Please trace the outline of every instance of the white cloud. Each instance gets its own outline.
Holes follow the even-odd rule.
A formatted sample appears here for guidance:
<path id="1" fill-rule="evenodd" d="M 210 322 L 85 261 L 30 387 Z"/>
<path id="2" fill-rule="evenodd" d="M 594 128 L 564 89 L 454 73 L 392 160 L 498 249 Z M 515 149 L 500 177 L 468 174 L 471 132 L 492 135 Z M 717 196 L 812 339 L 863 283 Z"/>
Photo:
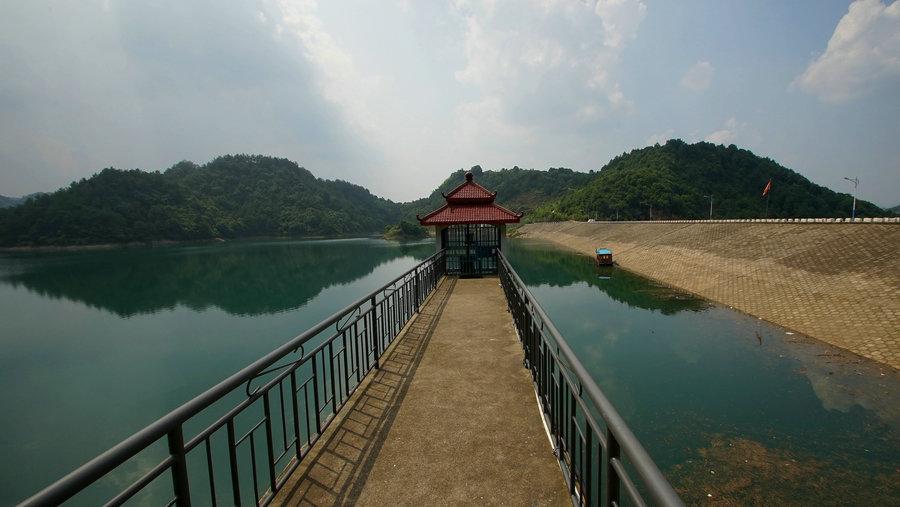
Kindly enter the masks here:
<path id="1" fill-rule="evenodd" d="M 714 71 L 712 64 L 707 61 L 699 61 L 690 67 L 681 80 L 681 85 L 686 88 L 695 92 L 699 92 L 708 89 L 711 83 Z"/>
<path id="2" fill-rule="evenodd" d="M 317 78 L 321 93 L 325 98 L 342 107 L 349 121 L 363 133 L 371 135 L 379 131 L 379 126 L 368 106 L 380 83 L 378 76 L 365 76 L 358 69 L 351 55 L 340 47 L 323 25 L 317 14 L 317 3 L 313 0 L 294 2 L 287 0 L 276 0 L 269 6 L 278 24 L 276 28 L 278 33 L 292 35 L 297 39 L 308 61 L 315 65 Z"/>
<path id="3" fill-rule="evenodd" d="M 879 0 L 858 0 L 851 4 L 848 11 L 838 23 L 824 53 L 815 59 L 791 85 L 818 96 L 821 100 L 832 103 L 841 103 L 864 95 L 881 86 L 897 85 L 900 81 L 900 0 L 886 6 Z"/>
<path id="4" fill-rule="evenodd" d="M 737 120 L 733 117 L 727 120 L 722 128 L 706 136 L 705 140 L 712 143 L 719 144 L 732 144 L 736 138 L 738 130 L 745 126 L 742 124 L 738 124 Z"/>
<path id="5" fill-rule="evenodd" d="M 633 106 L 633 102 L 625 97 L 618 83 L 615 83 L 607 94 L 607 98 L 611 106 L 615 109 L 619 109 L 630 110 Z"/>
<path id="6" fill-rule="evenodd" d="M 457 118 L 470 123 L 459 129 L 472 142 L 494 135 L 480 127 L 476 135 L 474 125 L 490 125 L 499 132 L 529 132 L 521 138 L 503 135 L 498 137 L 519 147 L 519 152 L 512 146 L 494 146 L 528 159 L 526 152 L 534 148 L 531 141 L 537 131 L 555 135 L 561 134 L 561 129 L 594 124 L 608 117 L 611 111 L 629 112 L 633 105 L 615 78 L 619 57 L 626 42 L 634 37 L 647 9 L 643 2 L 635 0 L 602 0 L 593 4 L 577 0 L 533 0 L 529 2 L 502 0 L 483 2 L 458 0 L 454 5 L 464 23 L 463 49 L 465 56 L 465 65 L 454 73 L 456 80 L 473 92 L 474 96 L 459 106 Z"/>
<path id="7" fill-rule="evenodd" d="M 595 11 L 602 21 L 605 45 L 617 48 L 623 46 L 626 41 L 635 37 L 639 26 L 646 14 L 646 5 L 640 0 L 599 0 L 595 7 Z"/>
<path id="8" fill-rule="evenodd" d="M 487 155 L 503 158 L 508 157 L 512 159 L 516 157 L 515 147 L 521 144 L 529 144 L 535 142 L 534 129 L 512 122 L 505 121 L 501 100 L 497 97 L 489 97 L 482 100 L 463 103 L 456 108 L 455 115 L 455 127 L 453 144 L 465 150 L 471 156 L 473 161 Z"/>
<path id="9" fill-rule="evenodd" d="M 106 4 L 83 2 L 60 3 L 34 0 L 4 7 L 0 24 L 0 99 L 0 186 L 10 194 L 52 190 L 108 166 L 162 169 L 183 158 L 203 162 L 219 154 L 242 152 L 286 156 L 333 178 L 343 167 L 353 167 L 378 156 L 348 130 L 334 101 L 324 100 L 315 85 L 316 68 L 287 39 L 275 36 L 274 21 L 268 9 L 260 14 L 260 4 L 239 1 L 225 6 L 213 1 L 110 2 Z"/>
<path id="10" fill-rule="evenodd" d="M 428 113 L 430 109 L 407 83 L 401 82 L 395 70 L 384 64 L 366 66 L 369 55 L 347 44 L 346 29 L 343 33 L 322 21 L 327 18 L 326 6 L 313 0 L 263 0 L 262 4 L 268 8 L 270 18 L 275 20 L 282 38 L 293 41 L 295 50 L 314 68 L 314 80 L 318 93 L 336 106 L 337 114 L 360 144 L 371 148 L 371 156 L 362 167 L 333 169 L 329 176 L 346 178 L 366 186 L 376 193 L 397 192 L 388 178 L 378 177 L 376 173 L 389 171 L 409 182 L 420 177 L 422 161 L 432 157 L 442 159 L 446 157 L 446 131 L 435 119 L 447 117 Z M 395 15 L 412 15 L 415 7 L 412 3 L 397 3 Z M 410 199 L 418 195 L 415 190 L 404 188 L 402 194 L 393 193 L 392 198 Z"/>

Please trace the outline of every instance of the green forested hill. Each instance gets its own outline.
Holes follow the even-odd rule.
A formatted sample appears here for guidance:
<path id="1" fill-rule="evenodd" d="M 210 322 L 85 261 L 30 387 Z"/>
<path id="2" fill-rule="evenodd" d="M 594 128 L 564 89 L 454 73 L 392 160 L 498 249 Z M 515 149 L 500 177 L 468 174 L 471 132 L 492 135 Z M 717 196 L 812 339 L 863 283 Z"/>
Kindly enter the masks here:
<path id="1" fill-rule="evenodd" d="M 714 218 L 746 218 L 765 217 L 767 200 L 761 195 L 767 181 L 772 180 L 768 217 L 846 217 L 850 214 L 852 197 L 815 184 L 799 174 L 769 159 L 759 157 L 747 150 L 702 142 L 690 145 L 678 140 L 670 140 L 663 146 L 657 145 L 636 150 L 613 159 L 586 185 L 540 207 L 526 219 L 534 221 L 573 219 L 614 219 L 618 210 L 619 220 L 648 219 L 651 205 L 654 219 L 695 219 L 708 217 L 709 202 L 705 195 L 712 195 L 714 202 Z M 883 216 L 886 212 L 868 201 L 857 201 L 858 216 Z"/>
<path id="2" fill-rule="evenodd" d="M 341 181 L 321 180 L 289 160 L 269 157 L 238 155 L 220 157 L 203 166 L 183 161 L 163 173 L 128 170 L 106 169 L 90 178 L 81 180 L 58 192 L 38 196 L 17 207 L 0 210 L 0 246 L 29 245 L 78 245 L 159 240 L 181 240 L 262 236 L 329 236 L 376 233 L 399 218 L 399 205 L 374 196 L 362 187 Z"/>
<path id="3" fill-rule="evenodd" d="M 106 169 L 92 177 L 72 184 L 68 188 L 32 199 L 21 205 L 0 211 L 0 245 L 69 245 L 111 243 L 157 239 L 193 239 L 211 237 L 220 218 L 211 203 L 169 180 L 163 174 L 131 170 Z"/>
<path id="4" fill-rule="evenodd" d="M 498 193 L 497 203 L 517 212 L 530 212 L 541 205 L 584 185 L 594 177 L 594 173 L 583 173 L 564 168 L 552 168 L 545 170 L 524 169 L 517 167 L 506 169 L 484 171 L 479 165 L 470 169 L 474 176 L 474 181 L 489 189 Z M 445 203 L 442 193 L 447 193 L 464 181 L 465 171 L 461 169 L 454 172 L 436 189 L 427 197 L 403 205 L 406 218 L 414 218 L 416 214 L 423 215 L 441 206 Z"/>
<path id="5" fill-rule="evenodd" d="M 432 211 L 445 203 L 442 195 L 464 181 L 464 170 L 453 172 L 429 197 L 401 204 L 374 196 L 365 188 L 346 182 L 320 179 L 290 160 L 254 155 L 222 156 L 202 166 L 184 161 L 163 172 L 108 169 L 54 193 L 31 196 L 13 207 L 0 209 L 0 246 L 81 245 L 153 241 L 274 236 L 335 236 L 381 234 L 386 226 Z M 852 198 L 814 184 L 795 172 L 745 150 L 702 142 L 691 145 L 673 139 L 663 146 L 646 147 L 615 158 L 599 172 L 584 173 L 561 168 L 543 171 L 518 168 L 484 171 L 478 166 L 471 168 L 477 182 L 498 193 L 498 203 L 513 210 L 526 212 L 525 221 L 614 218 L 618 209 L 620 219 L 647 219 L 652 204 L 654 218 L 706 218 L 709 204 L 704 195 L 714 195 L 714 218 L 763 217 L 766 203 L 760 194 L 767 181 L 772 178 L 769 217 L 840 217 L 849 215 Z M 891 214 L 866 201 L 858 202 L 858 213 L 862 217 Z"/>
<path id="6" fill-rule="evenodd" d="M 223 156 L 201 167 L 189 162 L 178 163 L 166 172 L 165 176 L 200 195 L 207 196 L 216 207 L 233 219 L 231 236 L 328 236 L 352 234 L 380 233 L 387 224 L 395 222 L 399 217 L 398 204 L 375 196 L 363 187 L 338 180 L 325 180 L 317 178 L 307 170 L 288 160 L 261 156 Z"/>

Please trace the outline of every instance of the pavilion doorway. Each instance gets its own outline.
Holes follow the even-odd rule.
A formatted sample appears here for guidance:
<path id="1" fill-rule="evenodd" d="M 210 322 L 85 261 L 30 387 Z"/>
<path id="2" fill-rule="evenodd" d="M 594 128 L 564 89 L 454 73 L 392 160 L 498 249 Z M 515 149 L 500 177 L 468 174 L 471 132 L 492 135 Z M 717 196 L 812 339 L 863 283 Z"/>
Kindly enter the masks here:
<path id="1" fill-rule="evenodd" d="M 497 273 L 497 259 L 494 251 L 500 248 L 500 230 L 497 226 L 490 224 L 453 224 L 442 230 L 442 244 L 446 251 L 447 273 L 462 276 L 479 276 Z"/>

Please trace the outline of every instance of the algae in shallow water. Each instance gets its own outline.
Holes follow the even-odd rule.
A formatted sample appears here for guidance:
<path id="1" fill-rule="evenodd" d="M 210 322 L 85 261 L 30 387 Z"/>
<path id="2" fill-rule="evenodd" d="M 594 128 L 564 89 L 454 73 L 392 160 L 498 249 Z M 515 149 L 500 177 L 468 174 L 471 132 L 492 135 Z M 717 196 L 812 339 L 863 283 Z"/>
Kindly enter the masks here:
<path id="1" fill-rule="evenodd" d="M 746 438 L 714 435 L 708 447 L 698 449 L 695 456 L 671 468 L 669 475 L 686 504 L 747 505 L 900 505 L 900 469 L 884 463 L 876 465 L 870 461 L 862 462 L 849 457 L 845 461 L 820 459 L 776 447 L 768 447 L 760 442 Z"/>

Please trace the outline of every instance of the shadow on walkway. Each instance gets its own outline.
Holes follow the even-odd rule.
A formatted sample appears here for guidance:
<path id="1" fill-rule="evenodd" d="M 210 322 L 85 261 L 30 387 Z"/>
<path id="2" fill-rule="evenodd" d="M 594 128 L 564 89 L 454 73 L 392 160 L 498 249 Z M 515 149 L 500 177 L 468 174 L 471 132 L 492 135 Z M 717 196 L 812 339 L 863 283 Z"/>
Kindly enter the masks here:
<path id="1" fill-rule="evenodd" d="M 366 481 L 369 472 L 389 431 L 443 310 L 457 280 L 448 277 L 444 279 L 431 298 L 421 308 L 418 316 L 381 358 L 381 367 L 360 386 L 311 452 L 272 501 L 274 505 L 330 505 L 355 503 Z"/>

